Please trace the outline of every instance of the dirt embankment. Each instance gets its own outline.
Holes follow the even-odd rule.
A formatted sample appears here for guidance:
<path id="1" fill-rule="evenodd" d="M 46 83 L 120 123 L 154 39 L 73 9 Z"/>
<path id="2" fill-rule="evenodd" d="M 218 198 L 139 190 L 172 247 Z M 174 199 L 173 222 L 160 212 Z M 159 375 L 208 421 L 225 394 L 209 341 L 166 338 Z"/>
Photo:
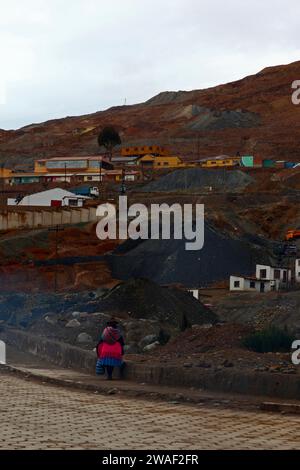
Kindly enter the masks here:
<path id="1" fill-rule="evenodd" d="M 111 286 L 118 281 L 111 276 L 110 269 L 103 257 L 117 247 L 119 242 L 111 241 L 101 241 L 97 238 L 95 224 L 84 224 L 79 226 L 66 227 L 63 231 L 57 232 L 43 230 L 21 231 L 14 231 L 0 235 L 0 292 L 27 292 L 43 290 L 52 292 L 55 288 L 59 291 L 68 290 L 80 290 L 97 288 L 102 285 Z"/>

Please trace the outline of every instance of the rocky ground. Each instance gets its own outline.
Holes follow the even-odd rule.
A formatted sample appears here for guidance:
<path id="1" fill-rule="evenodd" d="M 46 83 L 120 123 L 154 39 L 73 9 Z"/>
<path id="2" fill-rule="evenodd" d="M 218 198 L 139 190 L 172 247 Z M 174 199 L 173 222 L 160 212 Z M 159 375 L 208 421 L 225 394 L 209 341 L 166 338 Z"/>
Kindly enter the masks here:
<path id="1" fill-rule="evenodd" d="M 272 373 L 279 372 L 287 374 L 295 374 L 299 372 L 298 368 L 291 363 L 291 354 L 281 352 L 260 354 L 249 350 L 243 345 L 243 341 L 254 329 L 248 326 L 230 323 L 232 324 L 218 324 L 214 326 L 209 324 L 201 326 L 196 325 L 186 331 L 181 333 L 173 339 L 165 346 L 158 346 L 154 354 L 137 356 L 133 357 L 135 361 L 150 362 L 157 362 L 167 364 L 176 364 L 188 368 L 203 368 L 218 371 L 229 368 L 235 370 L 255 372 L 268 372 Z"/>
<path id="2" fill-rule="evenodd" d="M 203 289 L 201 293 L 202 302 L 211 304 L 212 308 L 216 313 L 221 321 L 232 323 L 237 323 L 258 329 L 262 329 L 271 325 L 282 329 L 286 328 L 296 335 L 300 335 L 300 321 L 299 317 L 300 307 L 300 289 L 288 292 L 272 292 L 264 294 L 244 292 L 240 293 L 231 293 L 226 289 Z"/>
<path id="3" fill-rule="evenodd" d="M 296 374 L 299 368 L 292 365 L 290 352 L 257 353 L 246 348 L 244 341 L 247 336 L 257 330 L 275 325 L 283 329 L 287 328 L 293 338 L 297 338 L 300 331 L 297 321 L 299 310 L 300 292 L 294 292 L 278 294 L 274 293 L 264 295 L 244 294 L 230 295 L 223 289 L 201 291 L 201 303 L 190 295 L 177 288 L 164 288 L 145 280 L 132 280 L 111 289 L 100 289 L 96 291 L 52 295 L 38 294 L 31 296 L 26 295 L 0 296 L 1 325 L 15 326 L 34 334 L 61 341 L 89 350 L 93 350 L 107 321 L 113 317 L 119 321 L 126 344 L 125 350 L 126 358 L 138 362 L 145 362 L 180 365 L 189 368 L 205 368 L 219 371 L 228 368 L 244 371 Z"/>
<path id="4" fill-rule="evenodd" d="M 165 288 L 146 280 L 133 280 L 111 289 L 101 289 L 87 292 L 51 295 L 39 294 L 32 295 L 24 294 L 5 295 L 0 297 L 0 319 L 3 324 L 25 329 L 28 331 L 89 349 L 94 348 L 103 329 L 110 318 L 114 317 L 120 321 L 127 344 L 126 348 L 127 352 L 138 353 L 161 344 L 166 344 L 169 339 L 193 324 L 216 323 L 218 318 L 211 310 L 198 301 L 190 294 L 175 288 Z"/>

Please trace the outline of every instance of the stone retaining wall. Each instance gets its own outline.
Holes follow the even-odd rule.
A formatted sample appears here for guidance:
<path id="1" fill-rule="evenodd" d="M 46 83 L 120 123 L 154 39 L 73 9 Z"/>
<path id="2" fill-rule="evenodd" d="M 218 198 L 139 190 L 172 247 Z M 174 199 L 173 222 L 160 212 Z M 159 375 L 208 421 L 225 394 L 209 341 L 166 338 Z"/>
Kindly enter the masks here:
<path id="1" fill-rule="evenodd" d="M 289 375 L 274 373 L 241 371 L 233 368 L 215 371 L 196 367 L 186 368 L 181 366 L 140 364 L 127 361 L 126 379 L 150 384 L 198 388 L 221 392 L 241 393 L 249 395 L 264 396 L 292 399 L 300 399 L 300 377 L 296 375 Z M 3 330 L 0 336 L 7 343 L 22 351 L 31 353 L 63 367 L 75 369 L 95 374 L 95 353 L 63 343 L 10 328 Z"/>

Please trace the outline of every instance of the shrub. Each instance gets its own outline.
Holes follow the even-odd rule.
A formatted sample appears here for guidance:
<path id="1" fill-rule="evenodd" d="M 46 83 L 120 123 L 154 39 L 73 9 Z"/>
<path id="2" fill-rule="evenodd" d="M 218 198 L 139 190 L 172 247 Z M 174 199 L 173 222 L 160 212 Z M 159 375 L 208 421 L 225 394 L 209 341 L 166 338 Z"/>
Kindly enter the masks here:
<path id="1" fill-rule="evenodd" d="M 294 338 L 293 336 L 289 334 L 287 330 L 283 330 L 279 328 L 275 327 L 268 327 L 270 328 L 260 331 L 258 331 L 246 337 L 243 341 L 243 345 L 247 348 L 254 351 L 261 353 L 272 352 L 286 352 L 290 351 L 292 342 L 293 342 Z"/>

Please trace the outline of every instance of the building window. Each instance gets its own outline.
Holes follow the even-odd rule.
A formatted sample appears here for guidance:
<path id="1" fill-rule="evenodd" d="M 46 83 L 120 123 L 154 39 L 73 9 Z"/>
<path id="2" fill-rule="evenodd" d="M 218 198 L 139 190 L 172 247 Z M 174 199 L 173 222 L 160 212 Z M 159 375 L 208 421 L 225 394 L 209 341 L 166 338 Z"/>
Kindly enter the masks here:
<path id="1" fill-rule="evenodd" d="M 279 281 L 281 276 L 279 275 L 281 274 L 280 269 L 275 269 L 274 272 L 274 279 L 279 279 Z"/>
<path id="2" fill-rule="evenodd" d="M 88 164 L 87 165 L 87 160 L 59 160 L 57 161 L 48 161 L 47 164 L 47 168 L 50 169 L 65 169 L 69 168 L 74 169 L 78 169 L 87 168 Z"/>
<path id="3" fill-rule="evenodd" d="M 234 281 L 234 288 L 239 288 L 240 286 L 240 281 Z"/>
<path id="4" fill-rule="evenodd" d="M 250 281 L 250 287 L 251 289 L 255 289 L 256 286 L 255 281 Z"/>
<path id="5" fill-rule="evenodd" d="M 260 278 L 262 279 L 266 279 L 267 277 L 267 270 L 265 269 L 261 269 L 260 272 Z"/>
<path id="6" fill-rule="evenodd" d="M 78 200 L 76 199 L 69 199 L 69 206 L 78 206 Z"/>

